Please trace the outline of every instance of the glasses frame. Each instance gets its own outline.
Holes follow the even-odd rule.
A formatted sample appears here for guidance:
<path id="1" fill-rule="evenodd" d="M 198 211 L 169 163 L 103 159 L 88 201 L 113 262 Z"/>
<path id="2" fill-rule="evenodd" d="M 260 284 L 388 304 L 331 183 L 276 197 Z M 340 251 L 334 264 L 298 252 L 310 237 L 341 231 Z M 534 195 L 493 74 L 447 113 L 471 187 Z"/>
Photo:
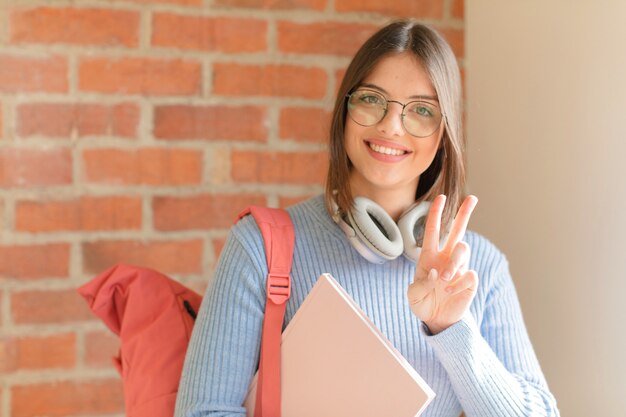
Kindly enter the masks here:
<path id="1" fill-rule="evenodd" d="M 390 100 L 381 93 L 375 90 L 366 88 L 358 88 L 344 97 L 347 99 L 346 107 L 347 106 L 346 111 L 351 119 L 360 126 L 369 127 L 373 126 L 381 122 L 387 115 L 389 107 L 389 103 L 395 103 L 402 106 L 401 119 L 402 126 L 405 132 L 414 137 L 421 138 L 431 137 L 441 126 L 442 121 L 445 119 L 445 115 L 441 110 L 438 105 L 436 107 L 440 109 L 441 118 L 438 123 L 436 128 L 430 133 L 424 136 L 412 134 L 406 127 L 404 123 L 405 115 L 405 108 L 412 103 L 426 103 L 430 105 L 434 105 L 432 103 L 424 100 L 415 100 L 405 103 L 395 100 Z M 360 91 L 365 91 L 372 92 L 383 98 L 386 103 L 382 117 L 377 121 L 371 124 L 366 124 L 360 123 L 356 120 L 355 120 L 350 111 L 350 105 L 349 103 L 351 96 Z"/>

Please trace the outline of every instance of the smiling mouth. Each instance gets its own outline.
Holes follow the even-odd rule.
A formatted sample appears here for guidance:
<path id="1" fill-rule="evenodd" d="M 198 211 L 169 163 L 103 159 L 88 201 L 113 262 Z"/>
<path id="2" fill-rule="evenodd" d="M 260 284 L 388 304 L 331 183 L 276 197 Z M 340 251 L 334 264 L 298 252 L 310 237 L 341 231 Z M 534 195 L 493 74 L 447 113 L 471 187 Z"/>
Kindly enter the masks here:
<path id="1" fill-rule="evenodd" d="M 386 155 L 399 156 L 403 155 L 408 153 L 408 152 L 404 150 L 391 148 L 382 146 L 369 142 L 367 142 L 368 145 L 374 152 Z"/>

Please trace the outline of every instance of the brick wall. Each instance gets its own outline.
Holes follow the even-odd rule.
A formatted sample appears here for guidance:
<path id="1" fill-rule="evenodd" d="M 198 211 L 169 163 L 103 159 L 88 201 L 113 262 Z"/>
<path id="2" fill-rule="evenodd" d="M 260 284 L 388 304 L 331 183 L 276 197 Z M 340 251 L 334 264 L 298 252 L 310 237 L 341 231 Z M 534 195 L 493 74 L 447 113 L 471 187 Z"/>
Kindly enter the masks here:
<path id="1" fill-rule="evenodd" d="M 205 288 L 231 221 L 240 209 L 251 203 L 283 207 L 320 192 L 326 168 L 325 139 L 333 94 L 349 58 L 363 40 L 391 17 L 414 16 L 441 29 L 463 62 L 463 2 L 454 0 L 51 0 L 0 0 L 0 376 L 0 417 L 122 415 L 121 382 L 109 360 L 117 348 L 116 341 L 89 311 L 74 289 L 117 260 L 154 267 L 201 291 Z"/>

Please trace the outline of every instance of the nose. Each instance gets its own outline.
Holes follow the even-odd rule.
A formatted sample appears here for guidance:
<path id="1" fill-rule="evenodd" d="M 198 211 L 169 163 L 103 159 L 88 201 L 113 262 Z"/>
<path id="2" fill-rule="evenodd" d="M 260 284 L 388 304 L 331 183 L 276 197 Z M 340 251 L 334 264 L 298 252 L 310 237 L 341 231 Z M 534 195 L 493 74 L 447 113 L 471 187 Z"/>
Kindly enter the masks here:
<path id="1" fill-rule="evenodd" d="M 405 134 L 405 132 L 402 121 L 402 117 L 403 105 L 391 105 L 395 102 L 389 102 L 388 105 L 389 106 L 387 112 L 381 121 L 377 124 L 377 128 L 379 132 L 387 136 L 401 136 Z"/>

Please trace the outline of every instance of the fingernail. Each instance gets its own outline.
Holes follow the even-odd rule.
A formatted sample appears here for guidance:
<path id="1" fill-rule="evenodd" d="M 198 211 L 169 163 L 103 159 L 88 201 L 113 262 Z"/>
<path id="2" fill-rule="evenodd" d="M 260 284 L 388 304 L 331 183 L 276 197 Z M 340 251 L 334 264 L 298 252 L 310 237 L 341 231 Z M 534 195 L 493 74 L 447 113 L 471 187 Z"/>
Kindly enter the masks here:
<path id="1" fill-rule="evenodd" d="M 442 275 L 442 279 L 446 281 L 449 281 L 451 279 L 451 275 L 452 275 L 450 271 L 444 271 L 444 273 Z"/>
<path id="2" fill-rule="evenodd" d="M 428 278 L 428 279 L 432 281 L 432 280 L 436 280 L 437 276 L 437 270 L 433 268 L 429 271 Z"/>

